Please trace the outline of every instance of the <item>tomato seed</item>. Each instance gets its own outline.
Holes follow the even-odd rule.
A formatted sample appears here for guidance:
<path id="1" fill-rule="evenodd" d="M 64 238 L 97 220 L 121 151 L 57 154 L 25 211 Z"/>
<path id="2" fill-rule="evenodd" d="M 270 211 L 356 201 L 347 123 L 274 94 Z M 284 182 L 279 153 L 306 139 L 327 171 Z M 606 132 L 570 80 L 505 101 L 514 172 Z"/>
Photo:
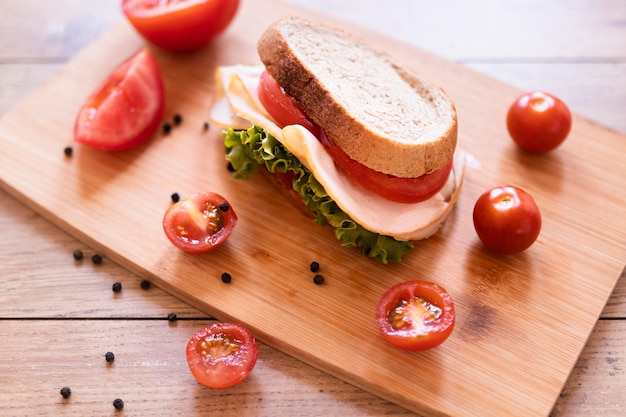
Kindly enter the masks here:
<path id="1" fill-rule="evenodd" d="M 116 356 L 112 353 L 114 352 L 106 352 L 105 356 L 105 360 L 110 363 L 114 361 L 115 357 Z"/>
<path id="2" fill-rule="evenodd" d="M 73 251 L 73 256 L 76 261 L 78 261 L 82 260 L 84 256 L 82 251 L 79 249 L 77 249 Z"/>
<path id="3" fill-rule="evenodd" d="M 117 293 L 121 292 L 122 288 L 122 284 L 119 282 L 114 282 L 112 286 L 112 291 L 116 293 Z"/>
<path id="4" fill-rule="evenodd" d="M 320 274 L 316 274 L 313 278 L 314 283 L 318 285 L 322 285 L 323 284 L 325 280 L 324 276 Z"/>
<path id="5" fill-rule="evenodd" d="M 320 268 L 320 266 L 318 262 L 314 261 L 310 263 L 310 271 L 314 273 L 315 273 L 319 272 Z"/>
<path id="6" fill-rule="evenodd" d="M 102 260 L 102 256 L 98 254 L 94 254 L 91 258 L 92 262 L 97 265 L 101 264 L 103 259 Z"/>
<path id="7" fill-rule="evenodd" d="M 225 273 L 222 273 L 221 278 L 222 282 L 226 283 L 230 283 L 232 279 L 232 275 L 227 272 L 223 272 Z"/>
<path id="8" fill-rule="evenodd" d="M 66 146 L 64 149 L 64 155 L 68 157 L 71 157 L 73 153 L 73 148 L 70 146 Z"/>
<path id="9" fill-rule="evenodd" d="M 171 194 L 171 199 L 173 203 L 176 203 L 180 201 L 180 195 L 176 192 L 175 192 Z"/>
<path id="10" fill-rule="evenodd" d="M 147 280 L 142 280 L 140 285 L 143 290 L 147 290 L 150 289 L 151 285 L 151 282 Z"/>
<path id="11" fill-rule="evenodd" d="M 60 393 L 62 397 L 66 399 L 70 397 L 71 395 L 71 390 L 69 387 L 65 386 L 61 388 Z"/>
<path id="12" fill-rule="evenodd" d="M 113 405 L 116 410 L 122 410 L 124 407 L 124 403 L 122 399 L 118 398 L 113 401 Z"/>

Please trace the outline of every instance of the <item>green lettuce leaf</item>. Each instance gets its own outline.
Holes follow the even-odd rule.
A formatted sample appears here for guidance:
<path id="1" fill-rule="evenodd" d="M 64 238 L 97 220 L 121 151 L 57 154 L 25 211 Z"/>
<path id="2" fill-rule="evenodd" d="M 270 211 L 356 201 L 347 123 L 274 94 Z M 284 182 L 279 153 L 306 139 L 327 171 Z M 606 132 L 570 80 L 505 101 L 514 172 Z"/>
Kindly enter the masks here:
<path id="1" fill-rule="evenodd" d="M 295 175 L 293 182 L 293 189 L 300 193 L 307 208 L 315 216 L 314 221 L 320 225 L 328 224 L 334 228 L 336 237 L 340 240 L 343 246 L 356 246 L 360 252 L 385 264 L 390 261 L 399 262 L 404 254 L 414 248 L 411 241 L 398 241 L 392 237 L 370 232 L 354 221 L 344 212 L 339 207 L 307 168 L 273 136 L 258 126 L 253 126 L 246 130 L 237 130 L 229 129 L 223 132 L 225 153 L 234 170 L 233 174 L 235 178 L 247 179 L 252 174 L 256 173 L 261 165 L 271 173 L 292 171 Z"/>

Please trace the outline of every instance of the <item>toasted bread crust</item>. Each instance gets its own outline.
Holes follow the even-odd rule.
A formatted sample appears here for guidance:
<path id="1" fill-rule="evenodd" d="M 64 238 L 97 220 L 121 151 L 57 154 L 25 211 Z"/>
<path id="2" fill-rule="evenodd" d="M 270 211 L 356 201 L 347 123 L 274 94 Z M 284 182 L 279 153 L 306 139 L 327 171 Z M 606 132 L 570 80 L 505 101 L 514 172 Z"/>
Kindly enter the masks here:
<path id="1" fill-rule="evenodd" d="M 353 159 L 374 170 L 399 177 L 415 178 L 443 167 L 453 155 L 457 141 L 457 118 L 455 106 L 444 91 L 393 62 L 387 55 L 369 48 L 350 35 L 298 17 L 287 17 L 277 21 L 267 29 L 258 41 L 258 53 L 268 72 L 305 110 L 308 116 L 321 127 L 329 138 L 340 147 Z M 324 52 L 316 55 L 312 52 L 311 43 Z"/>

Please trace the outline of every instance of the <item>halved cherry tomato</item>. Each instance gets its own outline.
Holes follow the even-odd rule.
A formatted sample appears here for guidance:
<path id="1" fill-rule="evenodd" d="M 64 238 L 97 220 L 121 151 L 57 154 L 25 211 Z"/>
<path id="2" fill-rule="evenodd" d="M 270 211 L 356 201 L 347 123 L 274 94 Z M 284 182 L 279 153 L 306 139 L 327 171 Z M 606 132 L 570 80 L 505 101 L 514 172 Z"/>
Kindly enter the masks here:
<path id="1" fill-rule="evenodd" d="M 122 0 L 122 9 L 129 21 L 146 40 L 159 47 L 174 52 L 182 52 L 195 50 L 207 44 L 224 31 L 232 21 L 239 7 L 239 0 Z"/>
<path id="2" fill-rule="evenodd" d="M 250 374 L 256 363 L 258 356 L 258 346 L 252 333 L 245 327 L 236 323 L 220 323 L 210 325 L 194 334 L 187 344 L 186 353 L 187 362 L 192 374 L 199 383 L 208 387 L 218 389 L 229 388 L 241 382 Z"/>
<path id="3" fill-rule="evenodd" d="M 527 151 L 535 153 L 546 153 L 558 147 L 568 136 L 572 123 L 571 113 L 565 103 L 556 97 L 544 92 L 532 92 L 521 95 L 511 106 L 507 114 L 507 128 L 511 137 L 518 146 Z"/>
<path id="4" fill-rule="evenodd" d="M 455 324 L 455 312 L 453 300 L 444 288 L 435 283 L 417 280 L 400 283 L 390 288 L 380 299 L 376 313 L 377 324 L 383 337 L 387 342 L 400 349 L 416 351 L 430 349 L 440 345 L 450 336 Z"/>
<path id="5" fill-rule="evenodd" d="M 261 76 L 258 91 L 259 99 L 267 111 L 281 127 L 293 124 L 299 124 L 306 128 L 318 138 L 337 165 L 347 173 L 363 187 L 369 191 L 389 200 L 404 203 L 415 203 L 426 200 L 436 194 L 445 184 L 452 168 L 452 159 L 443 167 L 433 172 L 417 178 L 401 178 L 373 170 L 349 157 L 342 149 L 331 141 L 324 133 L 320 127 L 313 122 L 302 112 L 293 98 L 286 94 L 277 82 L 265 70 Z"/>
<path id="6" fill-rule="evenodd" d="M 233 209 L 225 198 L 216 193 L 208 192 L 202 192 L 193 195 L 170 206 L 165 213 L 163 220 L 163 228 L 168 239 L 178 248 L 188 253 L 199 254 L 211 252 L 223 244 L 231 234 L 237 222 L 237 217 Z"/>
<path id="7" fill-rule="evenodd" d="M 512 186 L 499 186 L 484 192 L 476 201 L 473 212 L 473 220 L 475 229 L 480 239 L 487 248 L 499 254 L 515 254 L 524 251 L 534 243 L 540 232 L 542 224 L 541 214 L 532 196 L 520 188 Z"/>
<path id="8" fill-rule="evenodd" d="M 81 108 L 74 125 L 74 137 L 77 142 L 106 151 L 113 151 L 130 149 L 148 140 L 157 129 L 163 116 L 165 99 L 164 85 L 158 64 L 150 49 L 144 48 L 118 66 L 92 94 Z"/>

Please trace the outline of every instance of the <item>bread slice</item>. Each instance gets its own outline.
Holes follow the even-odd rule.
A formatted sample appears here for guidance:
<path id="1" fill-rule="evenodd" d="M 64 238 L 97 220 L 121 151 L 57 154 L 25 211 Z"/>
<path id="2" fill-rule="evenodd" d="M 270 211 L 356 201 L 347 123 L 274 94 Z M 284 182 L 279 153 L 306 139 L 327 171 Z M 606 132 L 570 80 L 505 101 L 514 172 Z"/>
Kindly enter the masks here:
<path id="1" fill-rule="evenodd" d="M 260 37 L 257 47 L 260 58 L 269 73 L 302 107 L 308 116 L 322 127 L 327 136 L 353 159 L 374 170 L 399 177 L 415 178 L 443 167 L 453 155 L 457 141 L 457 116 L 454 104 L 443 90 L 393 62 L 386 54 L 372 49 L 347 33 L 299 17 L 287 16 L 275 22 Z"/>

